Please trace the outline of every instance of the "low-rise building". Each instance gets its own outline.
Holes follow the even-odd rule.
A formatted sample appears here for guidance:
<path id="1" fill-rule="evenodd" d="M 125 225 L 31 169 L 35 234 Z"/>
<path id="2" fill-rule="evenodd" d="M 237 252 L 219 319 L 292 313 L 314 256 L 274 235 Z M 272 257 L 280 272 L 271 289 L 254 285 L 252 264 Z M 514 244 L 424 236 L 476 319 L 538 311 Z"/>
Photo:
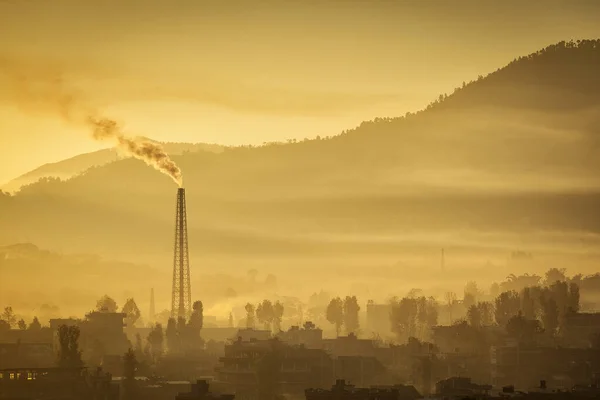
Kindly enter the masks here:
<path id="1" fill-rule="evenodd" d="M 357 388 L 353 385 L 349 385 L 343 380 L 336 380 L 336 384 L 332 386 L 330 390 L 315 388 L 310 388 L 305 390 L 305 396 L 306 400 L 412 400 L 421 399 L 422 397 L 414 387 L 410 386 L 401 385 L 373 387 L 367 388 Z"/>

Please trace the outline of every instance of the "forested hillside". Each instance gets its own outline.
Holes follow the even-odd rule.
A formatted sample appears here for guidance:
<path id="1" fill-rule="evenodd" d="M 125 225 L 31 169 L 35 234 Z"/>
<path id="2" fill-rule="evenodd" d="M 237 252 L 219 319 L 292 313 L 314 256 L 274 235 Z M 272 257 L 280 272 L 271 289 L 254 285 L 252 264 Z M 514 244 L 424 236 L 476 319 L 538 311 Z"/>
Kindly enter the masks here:
<path id="1" fill-rule="evenodd" d="M 254 147 L 225 148 L 223 152 L 193 152 L 172 157 L 181 168 L 187 192 L 191 251 L 199 257 L 262 254 L 272 256 L 331 254 L 395 254 L 407 243 L 438 249 L 442 242 L 463 240 L 452 235 L 434 241 L 411 235 L 421 232 L 531 232 L 527 239 L 545 243 L 538 232 L 585 233 L 587 246 L 596 246 L 600 232 L 600 96 L 600 41 L 562 42 L 517 60 L 485 77 L 466 83 L 448 95 L 442 95 L 425 110 L 395 118 L 379 118 L 332 137 Z M 131 254 L 168 259 L 172 238 L 176 188 L 169 179 L 136 160 L 128 159 L 93 168 L 67 181 L 45 180 L 24 187 L 17 195 L 0 197 L 0 225 L 11 228 L 0 232 L 1 242 L 27 239 L 51 248 L 61 243 L 99 253 Z M 504 251 L 520 244 L 512 239 L 496 244 L 469 239 L 472 243 L 460 245 Z M 557 251 L 579 241 L 578 236 L 556 245 Z"/>

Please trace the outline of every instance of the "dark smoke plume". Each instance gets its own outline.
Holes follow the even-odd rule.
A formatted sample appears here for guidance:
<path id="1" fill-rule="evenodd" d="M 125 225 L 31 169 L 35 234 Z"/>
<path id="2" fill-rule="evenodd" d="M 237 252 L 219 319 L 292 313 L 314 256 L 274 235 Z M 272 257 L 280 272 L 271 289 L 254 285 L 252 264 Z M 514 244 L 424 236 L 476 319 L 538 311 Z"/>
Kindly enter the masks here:
<path id="1" fill-rule="evenodd" d="M 116 121 L 103 116 L 91 106 L 87 98 L 73 88 L 68 87 L 59 69 L 48 66 L 39 67 L 38 65 L 7 57 L 0 56 L 0 86 L 7 88 L 6 92 L 1 94 L 2 100 L 14 102 L 26 111 L 43 112 L 50 112 L 56 114 L 69 123 L 86 126 L 91 130 L 92 136 L 95 140 L 104 141 L 112 141 L 117 148 L 126 154 L 140 160 L 171 177 L 178 185 L 182 187 L 182 176 L 181 171 L 159 144 L 137 138 L 130 138 L 125 135 Z"/>
<path id="2" fill-rule="evenodd" d="M 128 154 L 138 159 L 142 160 L 147 164 L 168 175 L 180 186 L 182 186 L 182 177 L 180 169 L 170 158 L 161 146 L 155 143 L 143 140 L 129 138 L 123 135 L 118 125 L 115 121 L 105 118 L 99 118 L 88 116 L 87 123 L 92 127 L 92 137 L 97 140 L 114 140 L 117 144 L 118 148 L 124 151 Z"/>

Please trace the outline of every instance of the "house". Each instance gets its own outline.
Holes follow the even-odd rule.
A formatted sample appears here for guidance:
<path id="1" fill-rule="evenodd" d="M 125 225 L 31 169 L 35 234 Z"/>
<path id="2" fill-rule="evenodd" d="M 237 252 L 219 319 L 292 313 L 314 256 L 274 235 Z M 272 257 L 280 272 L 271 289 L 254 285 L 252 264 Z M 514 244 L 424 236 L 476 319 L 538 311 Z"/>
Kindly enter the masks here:
<path id="1" fill-rule="evenodd" d="M 357 387 L 348 384 L 343 380 L 336 380 L 336 384 L 329 390 L 315 388 L 305 389 L 305 396 L 306 400 L 412 400 L 421 399 L 422 397 L 414 387 L 401 385 L 385 387 L 355 388 Z"/>

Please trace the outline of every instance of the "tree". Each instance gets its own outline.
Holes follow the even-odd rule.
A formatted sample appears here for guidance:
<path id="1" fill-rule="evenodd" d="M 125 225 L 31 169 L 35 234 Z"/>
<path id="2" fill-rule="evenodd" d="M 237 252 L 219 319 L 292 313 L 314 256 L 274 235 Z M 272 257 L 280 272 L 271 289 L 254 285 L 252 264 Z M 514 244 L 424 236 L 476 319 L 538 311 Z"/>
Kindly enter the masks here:
<path id="1" fill-rule="evenodd" d="M 446 303 L 448 307 L 449 319 L 450 324 L 452 324 L 453 320 L 453 309 L 457 298 L 455 293 L 453 292 L 446 292 L 445 297 Z"/>
<path id="2" fill-rule="evenodd" d="M 141 360 L 143 359 L 144 353 L 142 339 L 140 334 L 136 332 L 135 339 L 135 350 L 136 359 Z"/>
<path id="3" fill-rule="evenodd" d="M 41 325 L 37 317 L 34 317 L 28 329 L 33 331 L 37 331 L 41 330 Z"/>
<path id="4" fill-rule="evenodd" d="M 27 326 L 24 320 L 22 319 L 20 319 L 17 324 L 19 329 L 22 330 L 26 330 Z"/>
<path id="5" fill-rule="evenodd" d="M 535 335 L 543 332 L 542 328 L 538 320 L 532 319 L 528 319 L 524 317 L 520 312 L 518 315 L 511 317 L 507 323 L 506 328 L 507 333 L 511 336 L 516 339 L 521 343 L 533 343 L 535 340 Z"/>
<path id="6" fill-rule="evenodd" d="M 284 308 L 283 304 L 278 301 L 277 300 L 273 307 L 273 318 L 274 330 L 277 332 L 281 331 L 281 325 L 282 319 L 284 312 Z"/>
<path id="7" fill-rule="evenodd" d="M 552 268 L 547 271 L 545 275 L 545 279 L 546 285 L 550 286 L 551 285 L 557 282 L 563 282 L 567 279 L 565 275 L 566 269 L 562 269 Z"/>
<path id="8" fill-rule="evenodd" d="M 540 298 L 540 301 L 542 309 L 542 321 L 545 331 L 552 335 L 556 332 L 559 324 L 559 312 L 558 307 L 554 298 L 550 295 L 549 291 L 544 291 Z"/>
<path id="9" fill-rule="evenodd" d="M 11 328 L 9 324 L 5 321 L 2 319 L 0 319 L 0 332 L 5 331 L 9 331 Z"/>
<path id="10" fill-rule="evenodd" d="M 521 311 L 524 318 L 529 319 L 534 319 L 536 315 L 535 314 L 535 301 L 531 293 L 532 291 L 530 287 L 525 287 L 521 292 Z"/>
<path id="11" fill-rule="evenodd" d="M 119 392 L 120 400 L 132 400 L 136 398 L 137 387 L 135 379 L 138 362 L 136 358 L 135 352 L 130 348 L 123 357 L 123 378 L 121 382 L 121 387 Z"/>
<path id="12" fill-rule="evenodd" d="M 127 327 L 132 328 L 136 325 L 134 324 L 140 319 L 141 313 L 138 307 L 133 298 L 129 298 L 126 302 L 122 309 L 122 313 L 126 314 Z M 116 309 L 116 302 L 115 307 Z"/>
<path id="13" fill-rule="evenodd" d="M 391 302 L 391 310 L 390 314 L 391 330 L 397 335 L 399 340 L 406 340 L 410 337 L 414 337 L 415 335 L 416 321 L 418 309 L 418 299 L 410 298 L 405 297 L 400 300 L 394 299 Z"/>
<path id="14" fill-rule="evenodd" d="M 247 313 L 246 318 L 246 326 L 249 330 L 250 329 L 255 327 L 255 310 L 254 306 L 250 303 L 247 303 L 245 307 L 246 313 Z"/>
<path id="15" fill-rule="evenodd" d="M 568 308 L 574 312 L 578 312 L 580 308 L 580 294 L 579 285 L 576 283 L 572 282 L 569 286 L 569 293 Z"/>
<path id="16" fill-rule="evenodd" d="M 229 315 L 228 326 L 231 328 L 235 327 L 234 326 L 233 314 L 230 311 Z"/>
<path id="17" fill-rule="evenodd" d="M 58 366 L 62 368 L 76 368 L 82 366 L 81 355 L 78 346 L 78 340 L 81 332 L 77 326 L 60 325 L 58 329 L 58 340 L 59 344 L 58 361 Z"/>
<path id="18" fill-rule="evenodd" d="M 476 304 L 479 296 L 480 296 L 480 292 L 477 285 L 475 281 L 469 281 L 465 286 L 464 290 L 463 303 L 464 307 L 468 310 L 471 306 Z"/>
<path id="19" fill-rule="evenodd" d="M 6 322 L 11 328 L 16 325 L 17 319 L 15 314 L 13 311 L 12 307 L 8 306 L 4 308 L 4 312 L 2 314 L 2 320 Z"/>
<path id="20" fill-rule="evenodd" d="M 520 310 L 520 298 L 517 292 L 513 291 L 502 292 L 496 299 L 495 302 L 495 317 L 496 321 L 500 326 L 505 327 L 508 322 L 510 318 L 518 314 Z"/>
<path id="21" fill-rule="evenodd" d="M 189 325 L 191 326 L 193 330 L 195 335 L 199 335 L 201 330 L 203 327 L 203 305 L 202 301 L 195 301 L 192 306 L 192 313 L 190 317 Z"/>
<path id="22" fill-rule="evenodd" d="M 316 325 L 313 322 L 309 321 L 307 321 L 303 324 L 303 328 L 306 330 L 316 329 Z"/>
<path id="23" fill-rule="evenodd" d="M 439 306 L 437 302 L 434 297 L 429 297 L 427 301 L 426 307 L 427 309 L 427 324 L 430 328 L 436 326 L 438 323 L 438 306 Z"/>
<path id="24" fill-rule="evenodd" d="M 481 326 L 489 326 L 493 325 L 494 321 L 494 305 L 490 302 L 478 302 L 477 306 L 479 310 L 481 318 Z"/>
<path id="25" fill-rule="evenodd" d="M 178 333 L 177 328 L 177 321 L 173 318 L 169 318 L 166 329 L 165 333 L 167 344 L 168 349 L 170 353 L 176 353 L 180 350 Z"/>
<path id="26" fill-rule="evenodd" d="M 339 336 L 342 326 L 344 322 L 343 303 L 340 297 L 335 297 L 337 298 L 332 299 L 327 307 L 326 312 L 326 318 L 331 324 L 335 325 L 336 331 L 336 336 Z"/>
<path id="27" fill-rule="evenodd" d="M 147 340 L 150 346 L 151 353 L 152 359 L 155 363 L 159 360 L 163 353 L 164 343 L 163 345 L 164 339 L 162 325 L 157 323 L 153 328 L 148 335 Z"/>
<path id="28" fill-rule="evenodd" d="M 273 304 L 268 300 L 263 300 L 263 302 L 259 304 L 256 308 L 256 317 L 258 321 L 264 325 L 264 329 L 271 331 L 272 329 L 272 323 L 274 319 L 274 311 Z"/>
<path id="29" fill-rule="evenodd" d="M 114 299 L 106 295 L 105 295 L 97 301 L 96 307 L 96 311 L 102 312 L 111 313 L 117 312 L 118 307 Z"/>
<path id="30" fill-rule="evenodd" d="M 475 303 L 468 308 L 467 313 L 467 317 L 469 325 L 475 328 L 480 328 L 482 324 L 482 322 L 481 309 Z"/>
<path id="31" fill-rule="evenodd" d="M 347 334 L 356 333 L 359 327 L 359 315 L 360 307 L 356 296 L 347 296 L 344 301 L 343 306 L 344 323 Z"/>

